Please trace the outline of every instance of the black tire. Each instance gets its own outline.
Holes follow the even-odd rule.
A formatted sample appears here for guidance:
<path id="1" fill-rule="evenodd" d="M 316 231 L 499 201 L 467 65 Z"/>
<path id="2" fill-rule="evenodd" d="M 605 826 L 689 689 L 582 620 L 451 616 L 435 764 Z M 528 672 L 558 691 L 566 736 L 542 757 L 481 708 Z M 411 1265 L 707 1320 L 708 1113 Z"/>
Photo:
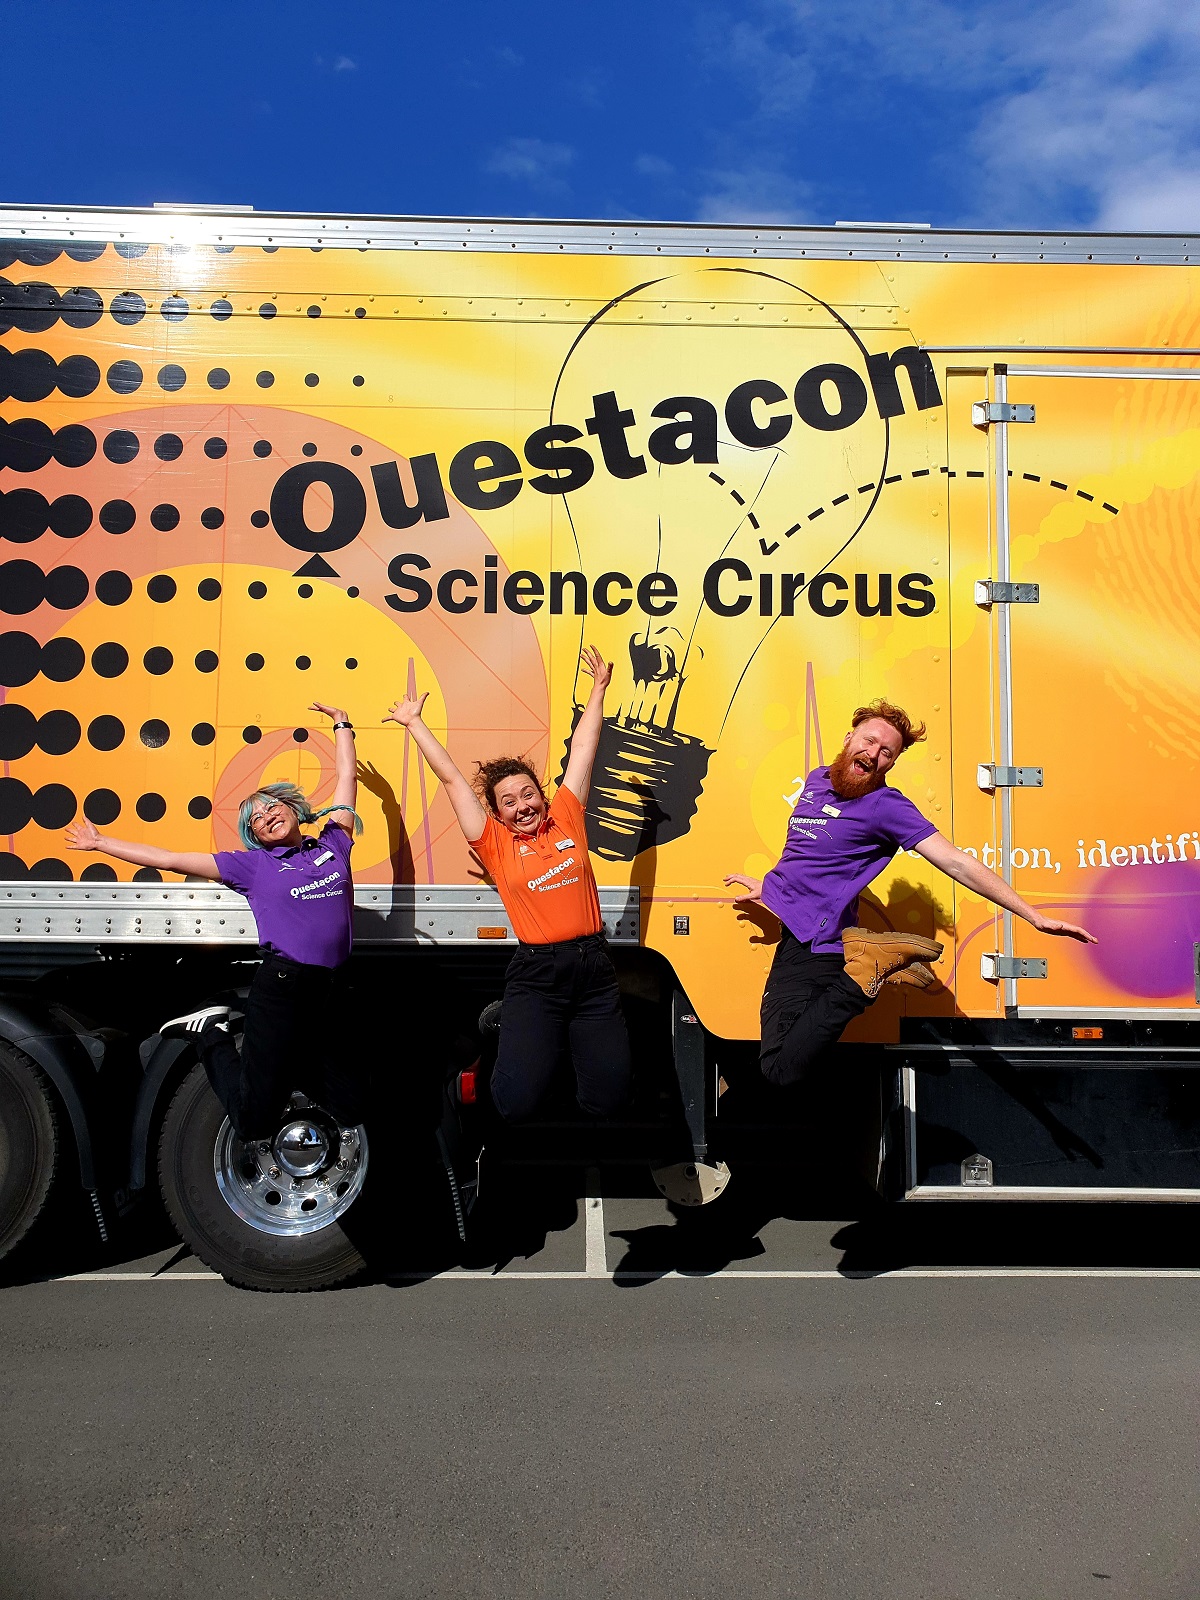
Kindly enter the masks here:
<path id="1" fill-rule="evenodd" d="M 42 1217 L 48 1212 L 59 1168 L 62 1147 L 56 1099 L 48 1080 L 34 1062 L 10 1045 L 0 1044 L 0 1260 L 9 1255 L 26 1239 Z"/>
<path id="2" fill-rule="evenodd" d="M 292 1292 L 325 1289 L 347 1282 L 365 1269 L 366 1260 L 348 1234 L 347 1225 L 360 1221 L 361 1196 L 342 1218 L 311 1234 L 282 1237 L 260 1231 L 233 1212 L 217 1182 L 214 1157 L 225 1114 L 209 1084 L 203 1066 L 197 1065 L 185 1078 L 169 1104 L 159 1140 L 158 1165 L 160 1188 L 168 1213 L 182 1239 L 199 1259 L 237 1286 L 274 1292 Z"/>

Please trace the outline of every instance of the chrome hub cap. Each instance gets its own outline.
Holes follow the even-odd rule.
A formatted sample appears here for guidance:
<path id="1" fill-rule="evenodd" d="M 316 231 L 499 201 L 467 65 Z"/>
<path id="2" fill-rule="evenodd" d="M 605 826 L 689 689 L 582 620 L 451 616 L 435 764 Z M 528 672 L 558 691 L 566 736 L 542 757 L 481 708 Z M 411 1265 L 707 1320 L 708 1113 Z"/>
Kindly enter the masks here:
<path id="1" fill-rule="evenodd" d="M 314 1106 L 292 1111 L 271 1140 L 242 1141 L 225 1118 L 215 1142 L 214 1165 L 217 1184 L 228 1206 L 239 1218 L 258 1231 L 275 1236 L 297 1236 L 317 1232 L 340 1218 L 357 1199 L 365 1180 L 368 1158 L 367 1136 L 364 1127 L 339 1127 Z"/>

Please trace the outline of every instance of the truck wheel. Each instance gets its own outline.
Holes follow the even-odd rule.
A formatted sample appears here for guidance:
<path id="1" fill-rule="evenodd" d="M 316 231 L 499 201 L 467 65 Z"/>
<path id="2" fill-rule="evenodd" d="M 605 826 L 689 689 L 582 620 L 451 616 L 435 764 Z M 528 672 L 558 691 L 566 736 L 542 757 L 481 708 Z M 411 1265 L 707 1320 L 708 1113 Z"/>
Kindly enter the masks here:
<path id="1" fill-rule="evenodd" d="M 185 1078 L 168 1107 L 159 1142 L 159 1179 L 167 1210 L 182 1239 L 200 1259 L 232 1283 L 247 1288 L 285 1292 L 327 1288 L 346 1281 L 365 1268 L 365 1259 L 346 1229 L 360 1220 L 367 1165 L 367 1142 L 364 1128 L 340 1128 L 317 1107 L 305 1106 L 289 1114 L 270 1140 L 244 1142 L 237 1137 L 199 1064 Z"/>
<path id="2" fill-rule="evenodd" d="M 48 1209 L 60 1158 L 61 1142 L 53 1093 L 47 1079 L 34 1063 L 11 1046 L 0 1044 L 0 1259 L 12 1252 Z"/>

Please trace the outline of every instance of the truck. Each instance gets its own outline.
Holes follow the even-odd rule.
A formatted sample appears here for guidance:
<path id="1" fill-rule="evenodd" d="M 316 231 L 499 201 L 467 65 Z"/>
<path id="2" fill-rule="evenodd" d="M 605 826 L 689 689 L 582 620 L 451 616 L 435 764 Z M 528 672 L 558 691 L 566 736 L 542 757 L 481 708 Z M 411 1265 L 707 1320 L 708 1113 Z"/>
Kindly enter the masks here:
<path id="1" fill-rule="evenodd" d="M 554 782 L 580 706 L 579 647 L 595 643 L 616 666 L 588 807 L 589 841 L 639 1051 L 640 1110 L 586 1159 L 648 1157 L 680 1205 L 715 1199 L 742 1156 L 786 1123 L 813 1145 L 814 1091 L 757 1103 L 750 1090 L 759 999 L 779 928 L 733 903 L 722 876 L 771 867 L 804 776 L 832 756 L 855 708 L 883 694 L 929 725 L 894 779 L 947 838 L 994 868 L 1034 906 L 1093 928 L 1095 946 L 1050 942 L 903 852 L 859 905 L 864 926 L 934 935 L 946 947 L 934 989 L 888 987 L 839 1044 L 827 1080 L 856 1087 L 823 1110 L 882 1196 L 910 1200 L 1200 1198 L 1200 820 L 1193 797 L 1200 590 L 1200 242 L 1190 236 L 940 230 L 917 225 L 753 226 L 280 214 L 241 207 L 26 207 L 0 210 L 0 843 L 0 1250 L 29 1249 L 61 1193 L 82 1195 L 101 1232 L 156 1191 L 185 1243 L 236 1283 L 296 1289 L 342 1282 L 370 1259 L 370 1214 L 418 1227 L 417 1150 L 438 1120 L 442 1080 L 478 1048 L 474 1012 L 499 992 L 513 931 L 415 746 L 382 716 L 397 695 L 429 690 L 426 718 L 459 762 L 519 752 Z M 236 847 L 237 803 L 262 781 L 290 778 L 321 802 L 332 790 L 332 743 L 303 712 L 313 697 L 348 706 L 357 728 L 365 831 L 356 851 L 355 1015 L 388 1107 L 375 1126 L 324 1134 L 301 1103 L 271 1142 L 240 1148 L 187 1045 L 158 1031 L 175 1011 L 244 989 L 257 947 L 252 916 L 235 892 L 65 853 L 62 830 L 75 818 L 187 851 Z M 559 1119 L 547 1137 L 588 1139 Z"/>

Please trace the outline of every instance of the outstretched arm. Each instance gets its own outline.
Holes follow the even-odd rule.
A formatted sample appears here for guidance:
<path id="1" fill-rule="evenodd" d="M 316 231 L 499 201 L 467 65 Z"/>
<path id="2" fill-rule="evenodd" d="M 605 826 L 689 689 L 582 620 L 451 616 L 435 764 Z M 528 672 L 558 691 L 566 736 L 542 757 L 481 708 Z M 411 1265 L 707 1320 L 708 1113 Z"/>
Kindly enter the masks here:
<path id="1" fill-rule="evenodd" d="M 954 846 L 938 832 L 915 846 L 915 851 L 960 884 L 1027 921 L 1039 932 L 1072 938 L 1085 943 L 1097 943 L 1096 937 L 1082 927 L 1059 920 L 1045 917 L 1029 905 L 997 874 L 975 858 Z"/>
<path id="2" fill-rule="evenodd" d="M 71 825 L 66 832 L 66 846 L 70 850 L 99 852 L 134 865 L 219 881 L 220 875 L 213 854 L 168 851 L 151 845 L 118 840 L 102 836 L 92 823 L 85 821 Z"/>
<path id="3" fill-rule="evenodd" d="M 562 783 L 584 804 L 590 789 L 591 774 L 602 727 L 605 693 L 612 676 L 612 663 L 606 663 L 599 651 L 588 646 L 581 652 L 581 666 L 593 679 L 592 689 L 572 735 L 571 751 Z"/>
<path id="4" fill-rule="evenodd" d="M 423 721 L 421 712 L 428 697 L 427 692 L 416 698 L 397 701 L 383 720 L 394 722 L 408 730 L 437 778 L 442 782 L 466 840 L 473 844 L 481 838 L 486 828 L 486 812 L 467 779 L 459 770 L 448 753 Z"/>
<path id="5" fill-rule="evenodd" d="M 345 710 L 314 702 L 309 708 L 330 717 L 335 725 L 334 739 L 336 783 L 332 806 L 346 809 L 333 815 L 333 820 L 353 837 L 354 825 L 354 808 L 357 796 L 357 766 L 353 731 Z M 344 728 L 338 724 L 347 724 Z"/>

